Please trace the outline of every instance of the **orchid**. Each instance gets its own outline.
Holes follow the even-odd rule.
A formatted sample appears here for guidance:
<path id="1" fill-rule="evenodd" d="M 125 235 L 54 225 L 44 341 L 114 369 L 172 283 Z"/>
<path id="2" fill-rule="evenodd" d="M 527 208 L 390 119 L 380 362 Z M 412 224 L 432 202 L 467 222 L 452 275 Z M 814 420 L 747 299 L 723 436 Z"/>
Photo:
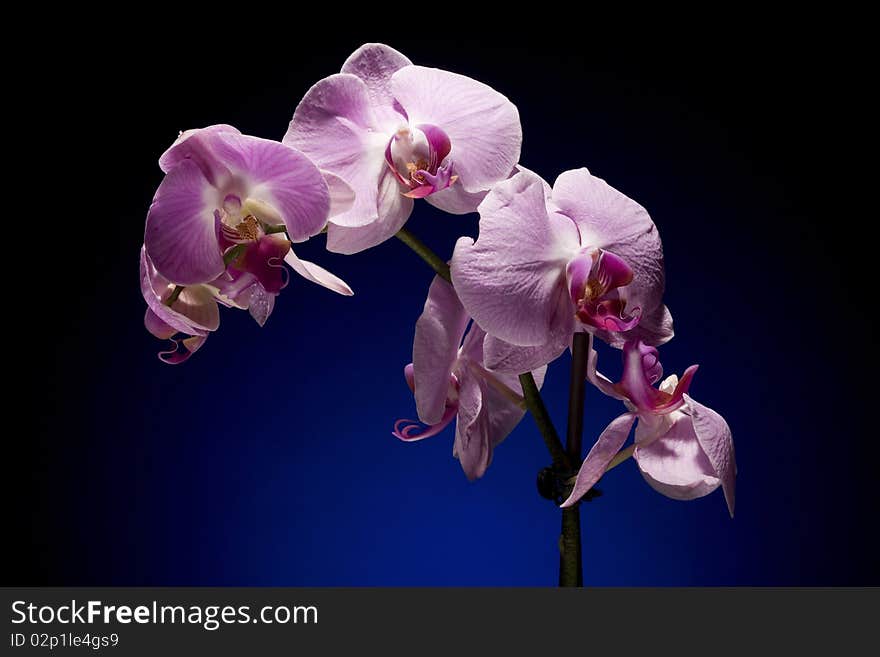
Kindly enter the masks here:
<path id="1" fill-rule="evenodd" d="M 307 154 L 318 166 L 342 178 L 355 189 L 356 199 L 351 210 L 333 217 L 328 227 L 328 249 L 340 253 L 357 253 L 387 240 L 404 226 L 413 208 L 413 200 L 420 198 L 453 215 L 473 212 L 490 187 L 508 177 L 519 159 L 522 136 L 517 108 L 505 97 L 482 83 L 456 73 L 413 65 L 405 56 L 386 45 L 373 43 L 362 46 L 345 61 L 340 72 L 316 83 L 298 105 L 283 141 Z"/>
<path id="2" fill-rule="evenodd" d="M 142 262 L 142 291 L 153 314 L 148 314 L 147 328 L 158 337 L 171 337 L 169 326 L 191 337 L 183 340 L 184 353 L 163 352 L 163 360 L 170 363 L 182 362 L 199 347 L 219 322 L 216 303 L 247 310 L 262 327 L 274 308 L 275 298 L 288 281 L 283 261 L 302 277 L 346 296 L 353 293 L 344 281 L 312 262 L 297 258 L 290 243 L 303 241 L 323 230 L 330 215 L 348 210 L 354 200 L 351 188 L 331 173 L 320 171 L 305 155 L 281 143 L 244 135 L 228 124 L 184 132 L 160 158 L 160 166 L 166 174 L 155 195 L 147 217 Z M 171 322 L 159 304 L 176 312 Z M 210 323 L 201 315 L 212 307 Z M 176 315 L 200 317 L 189 322 Z"/>
<path id="3" fill-rule="evenodd" d="M 573 333 L 587 331 L 620 348 L 627 339 L 640 339 L 655 345 L 668 341 L 673 336 L 671 315 L 662 302 L 664 283 L 662 247 L 656 227 L 644 208 L 583 168 L 562 173 L 552 188 L 537 175 L 525 169 L 495 186 L 480 204 L 480 232 L 478 240 L 465 237 L 458 239 L 451 264 L 452 281 L 468 313 L 493 337 L 486 341 L 486 360 L 494 368 L 523 372 L 550 362 L 570 346 Z M 509 344 L 529 349 L 511 350 Z"/>
<path id="4" fill-rule="evenodd" d="M 662 243 L 647 209 L 583 168 L 563 172 L 552 185 L 519 163 L 522 133 L 517 107 L 492 87 L 457 73 L 417 65 L 386 44 L 368 43 L 355 50 L 337 73 L 315 83 L 297 105 L 282 142 L 247 136 L 225 123 L 183 132 L 158 161 L 165 175 L 149 207 L 140 258 L 140 288 L 147 305 L 144 325 L 153 336 L 172 342 L 158 357 L 169 365 L 185 362 L 220 325 L 219 305 L 248 311 L 261 327 L 267 321 L 289 276 L 285 263 L 299 275 L 340 294 L 352 295 L 351 287 L 332 273 L 295 255 L 293 245 L 327 232 L 327 251 L 354 255 L 396 236 L 436 272 L 416 326 L 411 361 L 403 374 L 414 397 L 418 420 L 397 419 L 392 434 L 403 442 L 415 442 L 438 435 L 455 421 L 453 453 L 469 481 L 485 475 L 496 449 L 529 410 L 552 460 L 539 474 L 539 493 L 563 505 L 560 551 L 560 586 L 582 586 L 579 503 L 608 470 L 632 456 L 648 484 L 663 495 L 682 500 L 702 497 L 721 487 L 732 517 L 736 469 L 731 431 L 723 417 L 688 396 L 697 366 L 664 379 L 656 347 L 673 338 L 672 317 L 663 302 L 665 280 Z M 479 211 L 479 236 L 458 238 L 451 261 L 443 258 L 405 227 L 418 198 L 452 215 Z M 570 347 L 572 353 L 567 426 L 564 446 L 540 393 L 548 365 Z M 625 405 L 627 411 L 608 424 L 582 462 L 584 398 L 587 381 Z M 596 337 L 623 352 L 621 380 L 613 382 L 597 371 Z M 635 425 L 633 445 L 623 448 Z"/>
<path id="5" fill-rule="evenodd" d="M 522 397 L 515 391 L 521 389 L 516 376 L 489 370 L 483 362 L 483 344 L 487 334 L 467 315 L 451 285 L 439 277 L 435 277 L 430 287 L 424 310 L 416 324 L 412 363 L 406 366 L 404 372 L 408 385 L 414 393 L 419 419 L 428 426 L 424 427 L 410 420 L 397 420 L 393 435 L 404 441 L 416 441 L 436 435 L 453 421 L 457 420 L 453 455 L 458 458 L 467 477 L 472 480 L 482 476 L 490 464 L 494 448 L 506 438 L 524 415 L 525 407 Z M 542 384 L 547 367 L 541 367 L 534 374 L 538 387 Z"/>
<path id="6" fill-rule="evenodd" d="M 611 422 L 599 437 L 580 469 L 571 494 L 562 506 L 571 506 L 595 485 L 626 441 L 633 423 L 638 419 L 632 456 L 649 485 L 662 494 L 674 499 L 687 500 L 705 496 L 721 485 L 731 518 L 734 512 L 736 465 L 731 430 L 721 415 L 686 395 L 698 366 L 690 366 L 679 380 L 675 374 L 664 380 L 657 389 L 652 386 L 662 378 L 663 370 L 656 349 L 638 341 L 628 341 L 623 348 L 624 365 L 621 380 L 614 384 L 596 371 L 596 350 L 590 349 L 587 370 L 589 380 L 606 394 L 623 401 L 630 410 Z"/>

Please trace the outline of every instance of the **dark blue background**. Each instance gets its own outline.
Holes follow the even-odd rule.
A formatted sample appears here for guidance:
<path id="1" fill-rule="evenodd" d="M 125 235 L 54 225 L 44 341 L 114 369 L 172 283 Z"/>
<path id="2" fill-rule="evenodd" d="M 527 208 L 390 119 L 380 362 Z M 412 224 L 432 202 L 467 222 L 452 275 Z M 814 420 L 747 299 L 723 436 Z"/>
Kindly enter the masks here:
<path id="1" fill-rule="evenodd" d="M 326 254 L 321 237 L 297 251 L 342 276 L 357 294 L 342 298 L 294 277 L 262 330 L 244 313 L 223 311 L 221 328 L 187 365 L 167 368 L 155 358 L 160 345 L 144 331 L 136 263 L 147 207 L 161 176 L 155 160 L 180 130 L 225 121 L 259 137 L 280 138 L 299 99 L 311 83 L 338 70 L 346 56 L 364 40 L 386 40 L 417 62 L 472 75 L 506 94 L 519 108 L 524 129 L 522 162 L 551 181 L 565 169 L 585 166 L 648 208 L 665 242 L 668 304 L 676 320 L 676 337 L 660 354 L 669 374 L 700 363 L 692 395 L 725 415 L 734 432 L 739 470 L 736 519 L 729 519 L 720 491 L 688 504 L 666 499 L 649 488 L 629 461 L 600 483 L 604 496 L 582 508 L 586 585 L 787 585 L 878 584 L 875 476 L 869 467 L 875 434 L 861 429 L 875 340 L 866 299 L 853 286 L 867 279 L 874 236 L 857 231 L 839 202 L 848 195 L 846 163 L 836 155 L 837 144 L 856 132 L 856 115 L 839 118 L 845 84 L 826 60 L 800 48 L 748 61 L 726 50 L 649 51 L 633 57 L 576 42 L 419 41 L 388 32 L 311 42 L 222 44 L 222 63 L 179 44 L 173 53 L 116 37 L 51 65 L 46 86 L 55 99 L 46 136 L 59 150 L 58 167 L 75 192 L 54 197 L 53 214 L 76 262 L 46 267 L 44 286 L 27 307 L 30 334 L 13 346 L 30 356 L 23 380 L 34 408 L 7 442 L 9 524 L 16 529 L 4 584 L 379 585 L 552 585 L 557 581 L 559 513 L 535 492 L 535 475 L 550 459 L 529 417 L 498 450 L 485 478 L 469 484 L 452 456 L 452 430 L 421 444 L 402 444 L 389 435 L 394 419 L 415 414 L 401 370 L 410 359 L 412 334 L 432 273 L 395 239 L 360 256 Z M 408 226 L 445 257 L 459 235 L 476 235 L 478 218 L 446 216 L 420 202 Z M 560 430 L 567 405 L 568 356 L 551 365 L 543 392 Z M 587 390 L 586 444 L 620 411 L 617 404 Z M 619 352 L 602 349 L 603 370 L 619 372 Z"/>

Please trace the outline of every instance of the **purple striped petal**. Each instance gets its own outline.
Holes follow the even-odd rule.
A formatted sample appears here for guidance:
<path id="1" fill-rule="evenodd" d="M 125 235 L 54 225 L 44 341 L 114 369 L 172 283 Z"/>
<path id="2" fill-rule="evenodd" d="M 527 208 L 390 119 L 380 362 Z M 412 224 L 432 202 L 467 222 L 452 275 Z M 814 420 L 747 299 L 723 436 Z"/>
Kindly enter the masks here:
<path id="1" fill-rule="evenodd" d="M 209 282 L 221 274 L 225 269 L 216 230 L 214 210 L 217 205 L 217 192 L 209 183 L 196 163 L 191 160 L 182 160 L 165 177 L 157 190 L 147 216 L 144 241 L 147 250 L 157 270 L 168 280 L 184 285 L 191 285 Z"/>
<path id="2" fill-rule="evenodd" d="M 328 187 L 321 172 L 308 157 L 296 149 L 278 142 L 239 134 L 222 133 L 217 136 L 213 145 L 217 158 L 229 168 L 233 175 L 247 181 L 246 196 L 267 204 L 279 214 L 292 241 L 297 242 L 303 241 L 321 232 L 326 224 L 330 208 L 330 199 Z"/>
<path id="3" fill-rule="evenodd" d="M 167 173 L 182 161 L 191 160 L 197 164 L 205 177 L 212 185 L 217 186 L 228 173 L 222 163 L 218 161 L 212 150 L 211 145 L 216 135 L 223 133 L 241 134 L 234 126 L 219 124 L 200 129 L 193 129 L 182 132 L 175 142 L 162 155 L 159 160 L 159 165 L 162 171 Z"/>

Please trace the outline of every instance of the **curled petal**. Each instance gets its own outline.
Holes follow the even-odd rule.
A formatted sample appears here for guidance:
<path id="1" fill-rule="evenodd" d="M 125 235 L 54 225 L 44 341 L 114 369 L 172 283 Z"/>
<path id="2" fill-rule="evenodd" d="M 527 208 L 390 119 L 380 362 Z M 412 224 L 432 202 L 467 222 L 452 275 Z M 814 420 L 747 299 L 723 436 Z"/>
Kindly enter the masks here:
<path id="1" fill-rule="evenodd" d="M 170 365 L 174 365 L 183 363 L 203 345 L 208 336 L 193 336 L 188 338 L 180 340 L 171 338 L 170 341 L 173 345 L 168 349 L 158 353 L 158 358 L 163 362 Z"/>
<path id="2" fill-rule="evenodd" d="M 652 387 L 652 383 L 659 379 L 658 370 L 662 375 L 662 368 L 660 368 L 656 350 L 636 341 L 629 341 L 623 346 L 624 366 L 621 381 L 614 386 L 617 392 L 627 398 L 642 414 L 666 414 L 678 409 L 684 402 L 683 396 L 688 390 L 698 366 L 694 365 L 687 369 L 671 394 Z"/>
<path id="3" fill-rule="evenodd" d="M 403 441 L 410 442 L 422 440 L 439 434 L 456 417 L 457 409 L 455 405 L 451 405 L 446 407 L 443 415 L 438 423 L 433 425 L 427 425 L 414 420 L 402 419 L 396 421 L 392 435 Z"/>
<path id="4" fill-rule="evenodd" d="M 636 417 L 634 413 L 625 413 L 611 422 L 599 437 L 584 461 L 579 471 L 571 495 L 562 503 L 561 508 L 570 507 L 579 500 L 599 481 L 608 465 L 626 441 Z"/>

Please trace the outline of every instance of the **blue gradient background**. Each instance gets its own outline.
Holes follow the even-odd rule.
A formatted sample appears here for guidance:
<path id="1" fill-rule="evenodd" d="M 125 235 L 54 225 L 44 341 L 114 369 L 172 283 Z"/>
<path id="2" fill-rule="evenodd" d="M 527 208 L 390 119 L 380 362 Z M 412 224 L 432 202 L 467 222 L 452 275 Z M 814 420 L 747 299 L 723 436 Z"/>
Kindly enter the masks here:
<path id="1" fill-rule="evenodd" d="M 161 175 L 155 160 L 181 129 L 225 121 L 260 137 L 279 138 L 308 84 L 336 70 L 362 40 L 388 40 L 416 62 L 472 75 L 508 95 L 519 107 L 525 134 L 521 162 L 551 181 L 564 170 L 585 165 L 648 208 L 665 242 L 668 304 L 676 321 L 676 338 L 660 351 L 668 374 L 701 364 L 691 394 L 724 415 L 734 432 L 739 470 L 736 518 L 728 518 L 721 492 L 684 504 L 655 494 L 629 461 L 601 482 L 603 497 L 582 507 L 586 585 L 789 585 L 880 584 L 870 524 L 877 518 L 874 478 L 866 466 L 873 446 L 858 414 L 866 355 L 850 346 L 874 343 L 872 327 L 846 345 L 823 338 L 831 314 L 844 310 L 848 327 L 871 327 L 851 282 L 860 266 L 829 245 L 827 224 L 844 218 L 829 212 L 815 163 L 831 151 L 833 138 L 818 130 L 837 84 L 831 73 L 802 59 L 772 59 L 753 65 L 706 53 L 712 75 L 691 68 L 686 58 L 647 56 L 632 66 L 565 45 L 408 41 L 381 33 L 335 42 L 287 44 L 273 56 L 246 47 L 226 67 L 206 67 L 198 52 L 167 63 L 132 63 L 124 76 L 91 51 L 53 71 L 80 123 L 64 137 L 70 153 L 88 153 L 76 179 L 101 182 L 93 217 L 80 227 L 94 240 L 75 289 L 36 310 L 35 327 L 51 325 L 29 369 L 37 408 L 9 446 L 13 522 L 28 529 L 7 566 L 5 583 L 123 585 L 554 585 L 557 578 L 560 513 L 536 493 L 535 474 L 550 461 L 530 417 L 500 447 L 485 478 L 469 484 L 452 456 L 452 430 L 419 444 L 402 444 L 389 435 L 394 419 L 415 415 L 401 369 L 411 358 L 411 336 L 433 274 L 395 239 L 365 254 L 346 257 L 325 253 L 321 237 L 297 251 L 345 278 L 357 293 L 346 299 L 293 277 L 262 331 L 246 314 L 224 310 L 220 329 L 193 360 L 180 367 L 164 367 L 154 356 L 161 345 L 145 332 L 136 276 L 145 212 Z M 443 256 L 460 236 L 477 234 L 477 216 L 448 217 L 419 202 L 409 227 Z M 551 365 L 543 395 L 561 431 L 567 403 L 568 355 Z M 620 411 L 618 404 L 590 389 L 586 401 L 586 444 Z M 619 372 L 619 353 L 603 347 L 599 362 L 611 375 Z"/>

